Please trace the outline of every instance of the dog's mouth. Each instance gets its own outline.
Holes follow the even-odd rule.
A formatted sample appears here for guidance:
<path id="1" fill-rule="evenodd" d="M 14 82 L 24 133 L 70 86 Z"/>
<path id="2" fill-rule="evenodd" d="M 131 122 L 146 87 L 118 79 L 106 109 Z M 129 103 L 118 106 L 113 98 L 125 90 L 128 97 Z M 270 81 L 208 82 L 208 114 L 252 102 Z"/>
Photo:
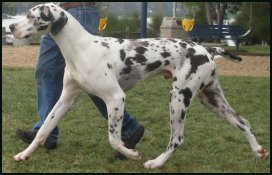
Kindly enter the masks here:
<path id="1" fill-rule="evenodd" d="M 26 35 L 21 32 L 16 31 L 12 33 L 15 38 L 20 39 L 26 39 L 30 37 L 32 35 L 27 34 L 29 35 Z"/>

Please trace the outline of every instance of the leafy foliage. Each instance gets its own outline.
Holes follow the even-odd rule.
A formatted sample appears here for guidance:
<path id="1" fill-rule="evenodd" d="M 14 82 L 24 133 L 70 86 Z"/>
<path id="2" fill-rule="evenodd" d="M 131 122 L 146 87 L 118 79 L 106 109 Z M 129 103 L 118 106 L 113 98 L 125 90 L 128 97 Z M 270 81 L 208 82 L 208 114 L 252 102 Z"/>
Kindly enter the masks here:
<path id="1" fill-rule="evenodd" d="M 270 44 L 270 3 L 268 2 L 256 2 L 252 3 L 252 14 L 251 25 L 250 22 L 250 3 L 248 2 L 243 2 L 240 14 L 237 16 L 236 20 L 236 24 L 239 24 L 243 26 L 245 30 L 248 30 L 250 26 L 252 30 L 248 37 L 252 45 L 253 44 L 264 42 Z"/>
<path id="2" fill-rule="evenodd" d="M 149 26 L 148 34 L 149 36 L 147 37 L 153 37 L 151 38 L 155 37 L 159 37 L 160 33 L 160 26 L 162 22 L 163 18 L 162 16 L 158 16 L 156 15 L 152 17 L 152 21 L 150 25 Z"/>

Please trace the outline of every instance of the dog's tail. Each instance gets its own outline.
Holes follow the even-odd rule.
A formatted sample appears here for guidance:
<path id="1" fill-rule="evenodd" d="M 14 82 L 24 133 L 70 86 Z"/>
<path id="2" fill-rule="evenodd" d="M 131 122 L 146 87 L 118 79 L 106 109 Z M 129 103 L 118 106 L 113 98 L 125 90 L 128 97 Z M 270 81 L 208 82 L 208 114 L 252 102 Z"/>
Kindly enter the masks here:
<path id="1" fill-rule="evenodd" d="M 242 60 L 242 58 L 238 56 L 232 54 L 226 51 L 222 48 L 218 47 L 210 47 L 212 48 L 207 48 L 208 52 L 210 52 L 214 57 L 214 59 L 222 58 L 220 56 L 228 58 L 229 59 L 232 61 L 237 62 L 241 62 Z M 221 55 L 219 56 L 217 55 Z"/>

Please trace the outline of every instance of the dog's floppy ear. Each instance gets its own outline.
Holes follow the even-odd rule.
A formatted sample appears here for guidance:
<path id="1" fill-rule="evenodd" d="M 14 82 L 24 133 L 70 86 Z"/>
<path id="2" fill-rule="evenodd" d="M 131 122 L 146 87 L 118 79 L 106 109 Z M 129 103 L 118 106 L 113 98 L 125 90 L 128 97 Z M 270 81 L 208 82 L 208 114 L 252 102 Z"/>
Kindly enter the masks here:
<path id="1" fill-rule="evenodd" d="M 40 7 L 39 10 L 41 11 L 40 15 L 41 19 L 43 19 L 45 21 L 52 21 L 53 20 L 53 16 L 51 12 L 50 11 L 49 7 L 48 7 L 44 5 Z"/>
<path id="2" fill-rule="evenodd" d="M 58 34 L 65 25 L 67 23 L 68 19 L 64 12 L 61 12 L 60 14 L 60 18 L 58 19 L 54 22 L 52 22 L 51 33 L 54 35 Z"/>

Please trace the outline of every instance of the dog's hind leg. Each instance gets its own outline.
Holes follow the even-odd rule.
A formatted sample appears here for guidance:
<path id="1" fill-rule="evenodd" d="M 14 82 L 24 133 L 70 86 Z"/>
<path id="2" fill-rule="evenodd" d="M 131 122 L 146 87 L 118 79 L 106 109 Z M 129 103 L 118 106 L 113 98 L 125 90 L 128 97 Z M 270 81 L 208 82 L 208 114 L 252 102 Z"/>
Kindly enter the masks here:
<path id="1" fill-rule="evenodd" d="M 48 115 L 45 121 L 39 130 L 36 136 L 32 142 L 28 147 L 28 148 L 14 156 L 13 158 L 17 161 L 27 160 L 35 150 L 45 142 L 47 138 L 54 128 L 55 128 L 66 113 L 74 103 L 79 95 L 82 91 L 82 89 L 78 87 L 76 83 L 74 82 L 68 81 L 64 81 L 64 83 L 63 89 L 60 97 L 57 103 L 56 103 L 54 107 Z M 66 79 L 66 76 L 64 76 L 64 80 Z"/>
<path id="2" fill-rule="evenodd" d="M 165 151 L 154 160 L 150 160 L 144 163 L 144 167 L 148 169 L 152 169 L 156 168 L 161 167 L 179 146 L 183 143 L 184 139 L 184 128 L 186 116 L 189 107 L 193 99 L 197 95 L 197 91 L 200 85 L 199 78 L 201 74 L 204 79 L 211 72 L 198 72 L 194 74 L 189 77 L 186 77 L 189 71 L 185 68 L 190 68 L 190 66 L 184 65 L 184 67 L 176 71 L 173 75 L 173 80 L 172 87 L 170 93 L 170 100 L 169 104 L 170 112 L 170 123 L 171 133 L 168 145 Z"/>
<path id="3" fill-rule="evenodd" d="M 246 137 L 254 153 L 259 157 L 263 159 L 267 158 L 268 154 L 268 153 L 263 147 L 259 145 L 253 133 L 252 132 L 249 122 L 233 110 L 225 98 L 216 75 L 215 75 L 213 80 L 208 83 L 202 90 L 199 94 L 199 97 L 201 101 L 201 103 L 207 106 L 213 110 L 216 113 L 225 118 L 233 125 L 239 129 Z"/>

